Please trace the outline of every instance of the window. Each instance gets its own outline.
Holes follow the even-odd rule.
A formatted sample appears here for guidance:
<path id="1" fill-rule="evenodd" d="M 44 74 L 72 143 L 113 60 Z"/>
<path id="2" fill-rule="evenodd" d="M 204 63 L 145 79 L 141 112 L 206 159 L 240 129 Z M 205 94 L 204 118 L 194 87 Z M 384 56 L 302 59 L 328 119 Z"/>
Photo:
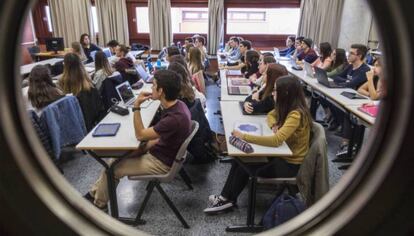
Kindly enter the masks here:
<path id="1" fill-rule="evenodd" d="M 47 23 L 48 29 L 49 32 L 53 32 L 52 29 L 52 23 L 50 14 L 50 10 L 49 6 L 45 6 L 45 11 L 47 19 Z"/>
<path id="2" fill-rule="evenodd" d="M 92 13 L 92 18 L 94 29 L 95 34 L 99 33 L 98 20 L 96 7 L 94 6 L 91 7 Z"/>
<path id="3" fill-rule="evenodd" d="M 229 8 L 227 10 L 227 34 L 296 34 L 298 29 L 300 17 L 300 8 Z"/>
<path id="4" fill-rule="evenodd" d="M 172 28 L 172 32 L 175 33 L 208 33 L 208 8 L 193 8 L 171 7 Z"/>
<path id="5" fill-rule="evenodd" d="M 149 14 L 148 7 L 136 7 L 136 28 L 138 33 L 149 33 Z"/>

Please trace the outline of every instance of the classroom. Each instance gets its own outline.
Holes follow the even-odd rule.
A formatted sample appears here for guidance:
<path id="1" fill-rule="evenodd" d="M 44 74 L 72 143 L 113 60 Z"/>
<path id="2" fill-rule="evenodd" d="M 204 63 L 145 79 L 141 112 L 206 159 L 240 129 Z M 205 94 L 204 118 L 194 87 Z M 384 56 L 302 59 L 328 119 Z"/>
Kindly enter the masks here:
<path id="1" fill-rule="evenodd" d="M 387 83 L 381 39 L 374 16 L 366 2 L 357 0 L 257 0 L 38 0 L 32 7 L 25 20 L 21 40 L 21 62 L 20 69 L 22 102 L 46 155 L 70 186 L 73 193 L 100 212 L 147 234 L 157 235 L 250 235 L 274 229 L 313 206 L 335 187 L 358 159 L 372 136 L 377 116 L 381 111 L 381 102 L 387 95 Z M 280 219 L 272 218 L 272 214 L 281 215 Z"/>

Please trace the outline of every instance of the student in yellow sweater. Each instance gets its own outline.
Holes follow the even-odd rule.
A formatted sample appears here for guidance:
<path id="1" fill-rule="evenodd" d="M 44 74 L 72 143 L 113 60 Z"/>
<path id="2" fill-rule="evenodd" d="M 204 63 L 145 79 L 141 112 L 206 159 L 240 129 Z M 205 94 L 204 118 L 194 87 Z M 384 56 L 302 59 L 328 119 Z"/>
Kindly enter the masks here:
<path id="1" fill-rule="evenodd" d="M 296 176 L 300 166 L 309 149 L 310 132 L 312 121 L 310 113 L 306 105 L 303 89 L 299 81 L 295 78 L 291 76 L 283 76 L 276 81 L 274 94 L 274 98 L 276 102 L 275 109 L 270 112 L 267 117 L 267 123 L 273 131 L 273 135 L 265 136 L 257 136 L 244 134 L 234 130 L 231 134 L 248 142 L 265 146 L 278 147 L 285 141 L 294 155 L 289 157 L 276 157 L 269 159 L 273 164 L 260 172 L 258 176 L 267 177 L 291 177 Z M 210 206 L 203 211 L 206 213 L 218 213 L 229 209 L 235 206 L 238 197 L 248 182 L 249 177 L 245 170 L 236 163 L 233 163 L 226 182 L 220 195 L 213 195 L 209 196 L 209 200 Z M 254 171 L 263 166 L 263 164 L 248 165 Z"/>

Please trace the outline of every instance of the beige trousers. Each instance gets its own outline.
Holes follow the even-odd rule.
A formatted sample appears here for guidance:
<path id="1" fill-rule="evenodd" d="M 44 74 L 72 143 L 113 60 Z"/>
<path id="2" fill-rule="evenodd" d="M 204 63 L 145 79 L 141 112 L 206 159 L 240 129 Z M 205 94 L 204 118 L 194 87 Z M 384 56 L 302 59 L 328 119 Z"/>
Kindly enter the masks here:
<path id="1" fill-rule="evenodd" d="M 148 152 L 142 155 L 142 156 L 126 158 L 119 163 L 117 165 L 114 170 L 115 188 L 119 182 L 119 179 L 126 176 L 137 175 L 147 175 L 164 174 L 168 172 L 170 168 Z M 92 187 L 90 193 L 94 198 L 94 204 L 100 207 L 105 206 L 109 200 L 107 180 L 106 170 L 103 170 L 99 178 L 96 182 Z M 114 161 L 112 159 L 111 163 Z"/>

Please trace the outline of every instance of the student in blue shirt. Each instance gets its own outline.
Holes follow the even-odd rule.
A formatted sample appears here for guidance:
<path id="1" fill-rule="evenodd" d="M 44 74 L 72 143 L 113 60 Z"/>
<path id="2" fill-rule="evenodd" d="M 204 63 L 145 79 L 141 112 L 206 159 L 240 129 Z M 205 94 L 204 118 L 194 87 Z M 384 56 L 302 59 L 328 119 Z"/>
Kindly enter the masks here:
<path id="1" fill-rule="evenodd" d="M 296 48 L 295 47 L 295 36 L 289 36 L 286 41 L 286 46 L 288 47 L 284 49 L 279 51 L 280 52 L 280 56 L 286 56 L 284 57 L 291 56 L 293 54 Z"/>
<path id="2" fill-rule="evenodd" d="M 230 60 L 235 61 L 240 60 L 241 56 L 241 53 L 239 47 L 240 40 L 236 37 L 232 37 L 229 42 L 231 48 L 232 48 L 229 53 L 228 58 Z"/>
<path id="3" fill-rule="evenodd" d="M 90 42 L 90 38 L 88 34 L 82 34 L 80 38 L 80 42 L 82 46 L 84 52 L 87 58 L 88 59 L 86 63 L 88 63 L 93 62 L 93 58 L 91 56 L 91 52 L 96 51 L 101 51 L 101 49 L 97 46 L 94 44 Z"/>
<path id="4" fill-rule="evenodd" d="M 367 81 L 366 72 L 370 71 L 370 67 L 364 63 L 364 59 L 366 55 L 368 50 L 366 46 L 361 44 L 352 44 L 350 50 L 349 49 L 348 62 L 351 64 L 346 67 L 344 71 L 333 78 L 335 83 L 342 84 L 349 88 L 356 90 L 363 84 Z"/>

